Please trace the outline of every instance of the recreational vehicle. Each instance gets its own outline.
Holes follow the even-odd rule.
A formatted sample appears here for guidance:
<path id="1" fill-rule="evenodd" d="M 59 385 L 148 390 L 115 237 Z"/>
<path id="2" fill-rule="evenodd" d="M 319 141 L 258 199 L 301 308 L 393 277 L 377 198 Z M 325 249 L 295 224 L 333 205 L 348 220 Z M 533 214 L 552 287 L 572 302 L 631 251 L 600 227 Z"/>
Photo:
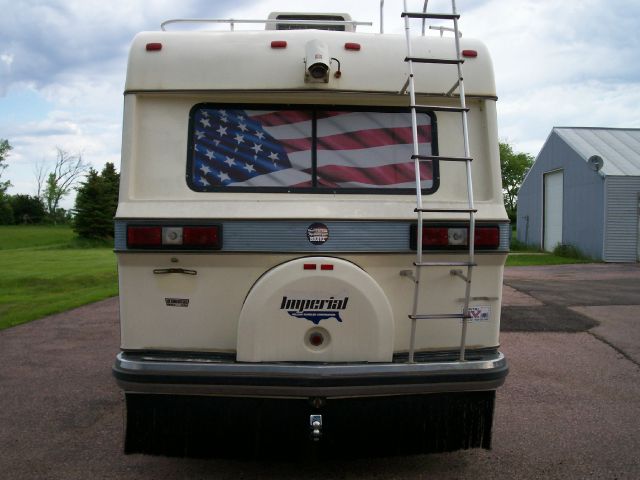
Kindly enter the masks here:
<path id="1" fill-rule="evenodd" d="M 405 34 L 356 31 L 360 24 L 344 13 L 273 13 L 254 30 L 234 28 L 258 20 L 174 20 L 163 23 L 161 30 L 137 34 L 131 46 L 125 87 L 120 198 L 115 222 L 120 298 L 121 346 L 112 371 L 126 398 L 126 453 L 206 456 L 272 447 L 287 441 L 297 450 L 349 451 L 372 440 L 366 452 L 433 452 L 490 446 L 496 389 L 503 383 L 509 369 L 499 347 L 502 275 L 511 234 L 502 199 L 496 116 L 496 93 L 490 54 L 481 42 L 460 36 L 454 2 L 453 13 L 396 12 L 405 19 Z M 452 28 L 425 35 L 421 21 L 450 20 Z M 184 22 L 198 23 L 198 29 L 182 29 Z"/>

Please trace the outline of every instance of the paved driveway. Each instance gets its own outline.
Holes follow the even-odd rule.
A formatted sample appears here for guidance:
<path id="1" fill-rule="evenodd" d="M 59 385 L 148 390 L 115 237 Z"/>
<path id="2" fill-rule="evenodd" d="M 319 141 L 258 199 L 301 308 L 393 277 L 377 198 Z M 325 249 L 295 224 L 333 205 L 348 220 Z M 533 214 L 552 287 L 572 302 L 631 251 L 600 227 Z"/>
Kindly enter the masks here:
<path id="1" fill-rule="evenodd" d="M 121 451 L 123 421 L 121 396 L 110 375 L 111 362 L 118 346 L 117 299 L 111 299 L 0 332 L 0 477 L 10 479 L 125 479 L 354 478 L 402 479 L 407 478 L 477 479 L 482 478 L 573 478 L 640 479 L 640 435 L 637 422 L 640 417 L 640 369 L 636 355 L 640 342 L 634 328 L 640 321 L 640 270 L 637 266 L 587 265 L 583 266 L 509 268 L 506 272 L 503 349 L 510 361 L 511 374 L 498 394 L 493 449 L 387 459 L 373 458 L 334 461 L 317 464 L 251 462 L 124 456 Z M 597 294 L 587 295 L 595 287 Z"/>

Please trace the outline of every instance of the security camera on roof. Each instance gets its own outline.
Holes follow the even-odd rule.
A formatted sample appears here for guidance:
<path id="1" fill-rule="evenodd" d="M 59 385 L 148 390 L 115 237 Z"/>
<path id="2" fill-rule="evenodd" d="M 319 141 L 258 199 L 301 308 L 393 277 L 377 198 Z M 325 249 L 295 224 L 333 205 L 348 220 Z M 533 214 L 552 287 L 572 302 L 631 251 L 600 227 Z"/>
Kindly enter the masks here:
<path id="1" fill-rule="evenodd" d="M 331 56 L 330 58 L 328 47 L 325 43 L 318 40 L 312 40 L 306 43 L 305 70 L 305 82 L 310 83 L 328 83 L 331 64 Z"/>

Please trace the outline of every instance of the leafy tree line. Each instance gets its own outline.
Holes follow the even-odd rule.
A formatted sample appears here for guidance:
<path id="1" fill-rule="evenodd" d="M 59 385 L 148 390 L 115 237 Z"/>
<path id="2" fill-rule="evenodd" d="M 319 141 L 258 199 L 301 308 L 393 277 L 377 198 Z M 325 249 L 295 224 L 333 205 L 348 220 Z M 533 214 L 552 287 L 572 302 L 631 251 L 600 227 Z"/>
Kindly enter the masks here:
<path id="1" fill-rule="evenodd" d="M 512 146 L 505 142 L 500 142 L 499 147 L 502 178 L 502 184 L 505 207 L 510 220 L 515 223 L 517 216 L 517 195 L 524 178 L 534 162 L 534 158 L 529 154 L 514 151 Z"/>
<path id="2" fill-rule="evenodd" d="M 93 239 L 113 238 L 113 222 L 118 200 L 119 176 L 112 163 L 107 163 L 100 172 L 88 167 L 80 154 L 72 154 L 58 147 L 56 158 L 52 166 L 41 163 L 36 166 L 37 195 L 18 194 L 13 196 L 6 193 L 11 184 L 8 180 L 2 180 L 2 174 L 7 166 L 7 158 L 12 148 L 7 140 L 0 139 L 0 224 L 71 223 L 77 234 L 81 237 Z M 68 211 L 60 207 L 60 201 L 75 189 L 77 193 L 74 209 Z M 83 182 L 78 183 L 82 175 L 86 176 Z"/>

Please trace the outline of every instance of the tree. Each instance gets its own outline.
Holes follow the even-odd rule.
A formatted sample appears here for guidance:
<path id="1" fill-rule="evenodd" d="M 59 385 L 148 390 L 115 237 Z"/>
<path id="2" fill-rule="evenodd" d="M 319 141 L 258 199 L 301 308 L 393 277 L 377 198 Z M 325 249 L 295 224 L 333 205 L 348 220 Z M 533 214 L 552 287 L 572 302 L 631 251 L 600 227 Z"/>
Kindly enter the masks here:
<path id="1" fill-rule="evenodd" d="M 8 181 L 2 181 L 2 172 L 7 168 L 6 159 L 9 154 L 10 150 L 13 148 L 6 139 L 0 139 L 0 196 L 4 195 L 6 191 L 12 184 Z"/>
<path id="2" fill-rule="evenodd" d="M 77 190 L 75 209 L 74 230 L 81 237 L 92 239 L 113 238 L 113 219 L 115 215 L 118 199 L 118 190 L 119 176 L 113 164 L 107 163 L 100 174 L 95 169 L 90 169 L 84 181 Z"/>
<path id="3" fill-rule="evenodd" d="M 512 222 L 516 220 L 517 196 L 520 187 L 528 171 L 533 163 L 534 159 L 532 155 L 526 153 L 514 152 L 513 147 L 504 141 L 499 143 L 501 169 L 502 171 L 502 185 L 505 205 L 508 215 Z"/>
<path id="4" fill-rule="evenodd" d="M 2 181 L 2 173 L 7 168 L 6 159 L 12 147 L 6 139 L 0 139 L 0 224 L 9 224 L 13 223 L 13 213 L 6 191 L 11 185 L 10 180 Z"/>
<path id="5" fill-rule="evenodd" d="M 10 203 L 13 210 L 14 221 L 19 224 L 36 223 L 41 223 L 45 214 L 45 208 L 42 202 L 38 197 L 22 194 L 18 194 L 16 195 L 10 196 Z"/>
<path id="6" fill-rule="evenodd" d="M 55 219 L 60 209 L 59 206 L 60 201 L 71 191 L 76 184 L 79 177 L 87 171 L 88 167 L 84 162 L 81 154 L 72 154 L 56 146 L 57 153 L 56 160 L 52 170 L 50 171 L 44 170 L 41 165 L 36 172 L 38 183 L 38 191 L 45 205 L 48 215 Z M 41 184 L 44 179 L 44 185 Z"/>

